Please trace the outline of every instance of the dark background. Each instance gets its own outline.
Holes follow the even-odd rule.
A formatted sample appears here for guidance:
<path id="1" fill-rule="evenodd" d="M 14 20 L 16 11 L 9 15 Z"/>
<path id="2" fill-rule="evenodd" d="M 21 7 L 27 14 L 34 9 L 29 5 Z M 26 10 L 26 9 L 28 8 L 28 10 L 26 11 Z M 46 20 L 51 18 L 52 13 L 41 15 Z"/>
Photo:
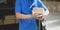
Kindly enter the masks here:
<path id="1" fill-rule="evenodd" d="M 14 15 L 15 15 L 15 11 L 14 8 L 15 4 L 15 0 L 6 0 L 7 3 L 2 2 L 1 4 L 0 2 L 0 19 L 3 20 L 5 20 L 5 16 Z M 0 30 L 18 30 L 18 23 L 14 23 L 10 24 L 0 25 Z M 3 23 L 5 21 L 1 22 Z M 4 0 L 2 0 L 2 1 L 3 1 Z"/>

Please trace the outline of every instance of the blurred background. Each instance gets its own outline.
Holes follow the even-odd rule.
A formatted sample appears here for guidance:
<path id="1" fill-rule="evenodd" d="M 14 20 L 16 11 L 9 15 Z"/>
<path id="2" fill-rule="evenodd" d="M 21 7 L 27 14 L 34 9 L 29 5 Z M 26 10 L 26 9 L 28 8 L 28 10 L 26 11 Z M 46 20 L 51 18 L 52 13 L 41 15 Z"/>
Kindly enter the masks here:
<path id="1" fill-rule="evenodd" d="M 0 30 L 18 30 L 18 20 L 15 19 L 15 8 L 14 10 L 15 6 L 15 0 L 0 0 Z M 46 5 L 50 12 L 49 16 L 46 18 L 46 26 L 47 30 L 60 30 L 60 0 L 42 0 L 42 2 Z"/>

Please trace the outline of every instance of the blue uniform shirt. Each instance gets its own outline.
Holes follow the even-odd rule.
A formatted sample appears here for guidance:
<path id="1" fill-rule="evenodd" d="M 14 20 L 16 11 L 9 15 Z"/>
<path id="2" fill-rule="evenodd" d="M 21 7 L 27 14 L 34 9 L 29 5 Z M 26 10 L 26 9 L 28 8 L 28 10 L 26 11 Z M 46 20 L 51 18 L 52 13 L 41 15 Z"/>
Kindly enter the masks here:
<path id="1" fill-rule="evenodd" d="M 29 7 L 34 3 L 34 0 L 16 0 L 15 8 L 15 12 L 19 12 L 20 13 L 28 15 L 26 14 L 32 14 L 32 8 Z M 19 19 L 19 30 L 38 30 L 38 28 L 36 23 L 36 19 L 34 18 L 30 18 L 32 19 Z M 40 7 L 44 7 L 40 4 L 39 3 Z"/>

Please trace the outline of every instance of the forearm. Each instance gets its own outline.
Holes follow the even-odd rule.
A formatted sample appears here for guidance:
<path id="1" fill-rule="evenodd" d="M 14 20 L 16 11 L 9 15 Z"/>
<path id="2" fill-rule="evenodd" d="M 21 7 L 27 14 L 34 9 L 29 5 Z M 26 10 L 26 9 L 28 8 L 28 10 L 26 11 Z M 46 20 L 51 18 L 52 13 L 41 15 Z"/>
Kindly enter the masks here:
<path id="1" fill-rule="evenodd" d="M 25 15 L 20 13 L 16 13 L 16 19 L 22 19 L 31 18 L 35 17 L 32 15 Z"/>

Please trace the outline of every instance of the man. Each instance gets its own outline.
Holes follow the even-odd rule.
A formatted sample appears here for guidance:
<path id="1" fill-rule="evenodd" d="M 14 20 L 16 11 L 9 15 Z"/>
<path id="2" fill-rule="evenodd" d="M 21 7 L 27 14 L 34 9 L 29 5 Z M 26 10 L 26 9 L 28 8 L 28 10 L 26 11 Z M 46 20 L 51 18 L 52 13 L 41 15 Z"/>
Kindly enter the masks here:
<path id="1" fill-rule="evenodd" d="M 17 19 L 19 20 L 19 30 L 38 30 L 38 27 L 36 21 L 35 14 L 32 14 L 32 8 L 34 8 L 30 6 L 34 3 L 34 0 L 16 0 L 15 8 L 16 18 Z"/>

